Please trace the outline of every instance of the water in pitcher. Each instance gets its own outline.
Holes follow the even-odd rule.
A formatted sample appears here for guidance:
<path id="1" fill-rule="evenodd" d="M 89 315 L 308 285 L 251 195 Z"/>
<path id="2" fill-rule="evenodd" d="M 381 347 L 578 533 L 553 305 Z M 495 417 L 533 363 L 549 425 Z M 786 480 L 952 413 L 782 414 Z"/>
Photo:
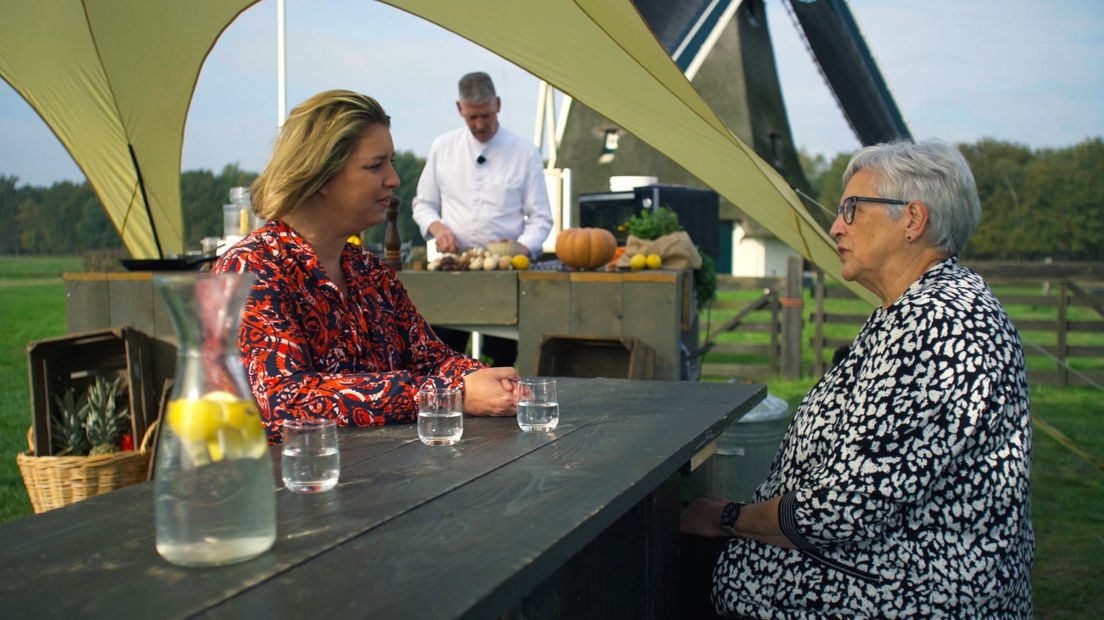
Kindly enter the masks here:
<path id="1" fill-rule="evenodd" d="M 273 545 L 276 534 L 275 523 L 271 513 L 273 490 L 271 463 L 266 450 L 263 457 L 227 459 L 193 468 L 182 468 L 173 475 L 155 478 L 155 511 L 164 518 L 156 519 L 156 549 L 161 556 L 175 564 L 187 566 L 217 565 L 246 560 L 261 554 Z"/>
<path id="2" fill-rule="evenodd" d="M 217 274 L 158 275 L 153 282 L 169 310 L 178 337 L 176 377 L 169 403 L 160 423 L 154 482 L 155 550 L 170 563 L 188 566 L 218 565 L 248 560 L 271 548 L 276 538 L 275 490 L 266 433 L 245 379 L 237 344 L 242 310 L 254 277 L 250 274 Z"/>

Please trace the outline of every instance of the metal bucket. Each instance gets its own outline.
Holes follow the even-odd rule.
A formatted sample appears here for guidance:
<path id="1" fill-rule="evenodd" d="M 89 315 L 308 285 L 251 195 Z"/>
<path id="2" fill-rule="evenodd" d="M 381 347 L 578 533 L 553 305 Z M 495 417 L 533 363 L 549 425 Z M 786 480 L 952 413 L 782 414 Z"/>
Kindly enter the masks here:
<path id="1" fill-rule="evenodd" d="M 717 439 L 716 453 L 692 474 L 692 480 L 695 496 L 719 496 L 734 500 L 749 501 L 757 487 L 765 478 L 786 431 L 789 406 L 783 399 L 769 394 L 762 402 L 742 418 L 728 427 Z"/>

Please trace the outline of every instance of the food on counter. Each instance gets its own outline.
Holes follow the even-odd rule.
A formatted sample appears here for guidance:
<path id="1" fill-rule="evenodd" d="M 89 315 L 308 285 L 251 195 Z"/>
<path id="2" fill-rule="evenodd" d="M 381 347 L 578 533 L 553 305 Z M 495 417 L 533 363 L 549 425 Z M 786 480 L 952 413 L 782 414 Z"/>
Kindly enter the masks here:
<path id="1" fill-rule="evenodd" d="M 615 255 L 617 245 L 616 240 L 612 233 L 607 230 L 598 228 L 570 228 L 560 232 L 556 241 L 556 254 L 565 265 L 579 269 L 595 269 L 603 266 Z"/>
<path id="2" fill-rule="evenodd" d="M 529 268 L 529 259 L 522 255 L 513 256 L 494 253 L 485 248 L 474 248 L 465 251 L 458 255 L 449 253 L 443 254 L 426 265 L 427 271 L 486 271 L 520 269 Z M 516 266 L 523 263 L 524 267 Z"/>
<path id="3" fill-rule="evenodd" d="M 493 255 L 497 255 L 501 256 L 506 255 L 510 256 L 515 255 L 519 252 L 520 248 L 519 244 L 515 241 L 508 241 L 504 240 L 500 241 L 488 242 L 486 248 L 489 253 Z"/>

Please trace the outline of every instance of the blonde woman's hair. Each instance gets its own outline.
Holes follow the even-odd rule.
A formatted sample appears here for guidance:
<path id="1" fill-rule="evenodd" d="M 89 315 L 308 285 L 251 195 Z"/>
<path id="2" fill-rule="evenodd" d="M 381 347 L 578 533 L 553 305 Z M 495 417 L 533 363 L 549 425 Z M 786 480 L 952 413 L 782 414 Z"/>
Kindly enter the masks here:
<path id="1" fill-rule="evenodd" d="M 269 162 L 264 170 L 251 185 L 254 210 L 258 215 L 267 219 L 281 218 L 298 208 L 342 170 L 365 130 L 374 125 L 390 126 L 390 119 L 376 99 L 347 90 L 331 90 L 319 93 L 301 103 L 292 110 L 279 133 Z"/>

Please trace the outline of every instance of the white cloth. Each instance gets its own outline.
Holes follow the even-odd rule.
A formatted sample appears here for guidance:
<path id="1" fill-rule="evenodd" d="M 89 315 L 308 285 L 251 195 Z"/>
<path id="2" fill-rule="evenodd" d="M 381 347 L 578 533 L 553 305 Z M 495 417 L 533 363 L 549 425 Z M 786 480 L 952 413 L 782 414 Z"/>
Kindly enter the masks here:
<path id="1" fill-rule="evenodd" d="M 460 248 L 485 247 L 487 242 L 504 239 L 517 241 L 528 248 L 533 256 L 538 256 L 553 223 L 540 153 L 535 146 L 500 126 L 493 138 L 484 144 L 475 139 L 466 126 L 444 134 L 434 140 L 418 184 L 416 197 L 413 202 L 413 217 L 425 239 L 431 239 L 428 229 L 433 222 L 440 220 L 456 235 Z"/>

